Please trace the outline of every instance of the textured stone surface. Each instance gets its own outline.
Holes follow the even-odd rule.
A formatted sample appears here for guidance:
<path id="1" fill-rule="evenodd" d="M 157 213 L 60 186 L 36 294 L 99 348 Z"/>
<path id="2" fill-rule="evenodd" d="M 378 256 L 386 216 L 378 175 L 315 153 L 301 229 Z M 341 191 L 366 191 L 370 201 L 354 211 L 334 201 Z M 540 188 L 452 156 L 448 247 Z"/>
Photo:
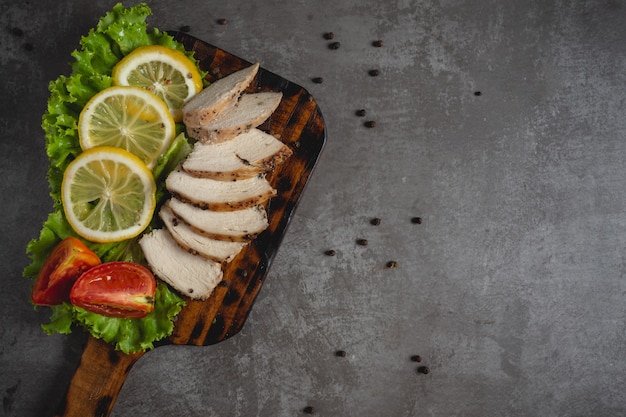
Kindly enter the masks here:
<path id="1" fill-rule="evenodd" d="M 376 1 L 294 1 L 222 2 L 153 0 L 151 24 L 166 30 L 189 24 L 192 34 L 307 87 L 318 101 L 328 126 L 328 143 L 243 332 L 224 343 L 208 347 L 161 347 L 143 356 L 133 368 L 113 410 L 112 416 L 294 416 L 311 404 L 319 416 L 602 416 L 626 414 L 626 310 L 625 306 L 626 178 L 626 48 L 626 12 L 621 1 L 527 1 L 519 2 L 434 0 Z M 4 397 L 0 416 L 48 416 L 63 394 L 80 357 L 83 335 L 45 336 L 38 326 L 48 318 L 45 309 L 34 312 L 28 301 L 29 283 L 20 276 L 25 263 L 24 245 L 35 236 L 52 205 L 47 197 L 46 163 L 40 119 L 46 105 L 48 81 L 69 70 L 70 52 L 113 2 L 65 1 L 2 2 L 0 107 L 2 192 L 7 210 L 1 218 L 0 391 Z M 331 30 L 341 47 L 332 51 L 322 34 Z M 414 355 L 419 354 L 431 373 L 418 375 Z M 363 127 L 365 120 L 376 120 L 376 128 Z M 421 226 L 410 222 L 415 215 L 424 218 Z M 369 239 L 367 247 L 355 244 L 357 238 Z M 379 38 L 385 42 L 381 49 L 371 46 Z M 368 110 L 365 118 L 354 115 L 361 108 Z M 381 225 L 369 225 L 372 217 L 380 217 Z M 347 351 L 346 357 L 334 356 L 338 348 Z M 376 78 L 367 74 L 372 68 L 381 71 Z M 335 258 L 322 254 L 332 247 Z M 384 267 L 392 259 L 398 268 Z"/>

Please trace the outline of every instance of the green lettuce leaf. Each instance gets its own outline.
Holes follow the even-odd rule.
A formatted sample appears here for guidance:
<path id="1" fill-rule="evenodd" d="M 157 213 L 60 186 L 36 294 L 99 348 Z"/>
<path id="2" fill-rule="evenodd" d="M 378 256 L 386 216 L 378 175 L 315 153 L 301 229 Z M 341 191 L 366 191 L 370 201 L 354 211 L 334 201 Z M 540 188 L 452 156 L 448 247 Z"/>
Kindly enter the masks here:
<path id="1" fill-rule="evenodd" d="M 42 329 L 48 334 L 52 334 L 56 333 L 63 334 L 70 334 L 72 330 L 72 326 L 74 319 L 75 308 L 69 303 L 66 302 L 60 305 L 52 307 L 51 321 L 47 324 L 42 324 Z"/>
<path id="2" fill-rule="evenodd" d="M 26 250 L 31 262 L 23 271 L 23 276 L 35 279 L 52 248 L 64 238 L 70 236 L 78 237 L 65 218 L 61 198 L 61 189 L 63 174 L 69 163 L 81 152 L 77 130 L 78 120 L 81 110 L 94 94 L 112 85 L 111 73 L 113 68 L 121 58 L 139 46 L 150 45 L 163 45 L 182 51 L 196 64 L 193 54 L 187 51 L 169 35 L 155 28 L 149 29 L 145 20 L 152 12 L 145 2 L 126 8 L 119 2 L 100 19 L 96 27 L 80 40 L 80 48 L 72 52 L 71 74 L 60 76 L 49 84 L 50 94 L 42 122 L 49 165 L 47 177 L 54 210 L 45 221 L 39 237 L 28 242 Z M 50 323 L 41 325 L 46 333 L 70 334 L 73 324 L 80 324 L 94 336 L 116 345 L 116 349 L 129 353 L 153 348 L 153 343 L 170 335 L 173 330 L 173 320 L 185 303 L 182 299 L 165 284 L 160 282 L 157 288 L 155 310 L 143 319 L 120 319 L 101 316 L 73 306 L 69 303 L 51 307 Z M 180 122 L 177 126 L 178 135 L 169 148 L 159 159 L 153 172 L 158 185 L 157 196 L 158 208 L 166 194 L 162 181 L 191 150 L 191 145 L 183 132 L 184 128 Z M 137 242 L 138 238 L 103 244 L 85 242 L 104 262 L 127 261 L 146 264 L 142 251 Z M 146 232 L 160 223 L 156 214 Z M 200 71 L 203 78 L 206 72 Z"/>
<path id="3" fill-rule="evenodd" d="M 180 300 L 163 282 L 159 282 L 157 286 L 155 308 L 150 314 L 143 318 L 138 319 L 112 318 L 89 312 L 81 308 L 74 307 L 76 321 L 88 329 L 93 336 L 104 340 L 109 343 L 115 344 L 115 348 L 125 353 L 133 353 L 138 351 L 151 349 L 154 347 L 153 342 L 163 339 L 173 332 L 173 319 L 180 311 L 182 307 Z M 59 307 L 64 310 L 65 304 Z M 62 320 L 59 325 L 63 324 Z"/>

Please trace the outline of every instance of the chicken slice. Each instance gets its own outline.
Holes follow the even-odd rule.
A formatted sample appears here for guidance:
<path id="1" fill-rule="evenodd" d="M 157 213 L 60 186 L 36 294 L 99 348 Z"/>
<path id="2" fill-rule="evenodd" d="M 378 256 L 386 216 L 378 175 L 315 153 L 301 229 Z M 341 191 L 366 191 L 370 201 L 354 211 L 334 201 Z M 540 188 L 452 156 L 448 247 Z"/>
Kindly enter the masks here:
<path id="1" fill-rule="evenodd" d="M 208 237 L 198 233 L 191 228 L 188 224 L 174 214 L 168 204 L 164 204 L 159 212 L 159 216 L 163 221 L 166 228 L 178 245 L 187 251 L 217 262 L 229 262 L 248 244 L 244 241 L 239 241 L 219 240 Z"/>
<path id="2" fill-rule="evenodd" d="M 262 175 L 235 181 L 222 181 L 205 178 L 198 178 L 191 175 L 181 169 L 177 169 L 169 174 L 166 180 L 166 187 L 171 194 L 179 199 L 197 206 L 203 209 L 209 209 L 215 211 L 221 211 L 238 210 L 262 204 L 276 195 L 276 191 Z"/>
<path id="3" fill-rule="evenodd" d="M 190 253 L 181 248 L 174 240 L 166 229 L 155 229 L 149 233 L 144 235 L 139 241 L 145 257 L 154 274 L 181 293 L 193 299 L 203 300 L 207 299 L 223 277 L 220 263 Z"/>
<path id="4" fill-rule="evenodd" d="M 175 215 L 190 226 L 195 232 L 214 239 L 241 242 L 249 241 L 265 230 L 269 225 L 266 210 L 261 206 L 255 206 L 240 210 L 232 211 L 223 211 L 219 212 L 210 210 L 205 210 L 173 198 L 168 201 L 167 205 Z"/>
<path id="5" fill-rule="evenodd" d="M 278 106 L 282 98 L 282 92 L 262 92 L 258 93 L 243 94 L 236 103 L 225 108 L 217 115 L 206 123 L 200 126 L 195 126 L 187 125 L 187 133 L 193 138 L 205 143 L 214 143 L 227 141 L 232 139 L 239 134 L 246 132 L 260 125 L 271 116 Z"/>
<path id="6" fill-rule="evenodd" d="M 187 101 L 183 107 L 183 120 L 186 126 L 199 127 L 203 125 L 220 113 L 223 109 L 236 102 L 244 90 L 249 86 L 256 75 L 260 65 L 256 63 L 248 67 L 233 73 L 214 82 Z"/>
<path id="7" fill-rule="evenodd" d="M 201 177 L 227 181 L 253 177 L 261 173 L 266 173 L 271 171 L 277 166 L 283 163 L 293 153 L 289 147 L 273 136 L 253 127 L 250 131 L 238 135 L 230 141 L 211 144 L 196 143 L 193 150 L 182 164 L 182 168 L 187 172 L 196 177 Z"/>

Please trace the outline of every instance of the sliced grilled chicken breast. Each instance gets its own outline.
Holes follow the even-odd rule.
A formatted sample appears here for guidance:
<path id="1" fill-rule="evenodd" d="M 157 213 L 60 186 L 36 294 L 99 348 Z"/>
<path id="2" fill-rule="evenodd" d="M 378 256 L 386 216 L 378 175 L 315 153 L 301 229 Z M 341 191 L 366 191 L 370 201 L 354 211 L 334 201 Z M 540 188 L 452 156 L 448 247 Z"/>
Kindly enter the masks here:
<path id="1" fill-rule="evenodd" d="M 172 195 L 179 199 L 205 209 L 216 211 L 238 210 L 262 204 L 276 195 L 276 191 L 262 175 L 235 181 L 220 181 L 207 178 L 197 178 L 179 168 L 169 174 L 166 180 L 166 187 Z"/>
<path id="2" fill-rule="evenodd" d="M 171 209 L 175 216 L 179 218 L 186 223 L 196 232 L 200 234 L 214 239 L 223 240 L 228 240 L 238 242 L 246 242 L 254 238 L 269 226 L 266 210 L 261 206 L 255 206 L 245 209 L 233 211 L 224 211 L 220 212 L 209 210 L 204 210 L 174 198 L 167 201 L 167 206 Z"/>
<path id="3" fill-rule="evenodd" d="M 248 178 L 271 171 L 277 166 L 283 163 L 293 153 L 289 147 L 273 136 L 258 129 L 254 128 L 248 132 L 237 135 L 234 139 L 225 142 L 210 144 L 196 143 L 193 150 L 182 164 L 182 168 L 193 176 L 227 181 Z"/>
<path id="4" fill-rule="evenodd" d="M 188 126 L 199 127 L 205 124 L 211 119 L 221 112 L 225 108 L 237 101 L 242 92 L 248 87 L 258 72 L 259 64 L 256 63 L 251 66 L 238 71 L 216 81 L 191 98 L 183 107 L 183 122 Z"/>
<path id="5" fill-rule="evenodd" d="M 234 258 L 248 243 L 244 241 L 240 242 L 236 241 L 219 240 L 208 237 L 198 233 L 181 219 L 174 214 L 168 204 L 164 204 L 159 212 L 159 216 L 163 221 L 166 228 L 178 245 L 187 251 L 217 262 L 228 262 Z"/>
<path id="6" fill-rule="evenodd" d="M 213 290 L 223 278 L 223 274 L 220 263 L 189 253 L 178 245 L 166 229 L 155 229 L 141 238 L 139 242 L 147 261 L 155 275 L 183 294 L 193 299 L 204 300 L 209 297 Z"/>
<path id="7" fill-rule="evenodd" d="M 221 112 L 204 124 L 200 126 L 195 126 L 187 125 L 187 133 L 192 137 L 204 143 L 211 143 L 222 142 L 233 139 L 237 135 L 248 131 L 260 125 L 271 116 L 278 106 L 282 98 L 282 92 L 259 92 L 261 93 L 243 94 L 236 103 L 225 108 Z"/>

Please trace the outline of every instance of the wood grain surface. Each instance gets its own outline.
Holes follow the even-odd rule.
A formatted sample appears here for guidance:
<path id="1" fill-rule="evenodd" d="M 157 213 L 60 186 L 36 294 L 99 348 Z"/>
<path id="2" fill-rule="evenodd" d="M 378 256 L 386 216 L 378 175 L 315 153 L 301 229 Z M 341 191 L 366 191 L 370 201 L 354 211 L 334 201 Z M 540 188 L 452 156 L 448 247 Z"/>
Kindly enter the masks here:
<path id="1" fill-rule="evenodd" d="M 224 279 L 205 302 L 189 300 L 177 318 L 173 334 L 155 347 L 170 344 L 205 346 L 218 343 L 238 333 L 243 326 L 263 283 L 271 263 L 277 251 L 306 184 L 323 148 L 326 138 L 325 126 L 321 112 L 312 96 L 302 87 L 262 68 L 246 92 L 267 91 L 279 91 L 283 93 L 283 99 L 274 114 L 259 128 L 276 136 L 293 150 L 293 154 L 286 162 L 266 177 L 279 193 L 267 204 L 269 227 L 224 268 Z M 80 363 L 73 376 L 65 398 L 59 406 L 55 416 L 104 417 L 109 415 L 121 388 L 132 366 L 144 353 L 129 355 L 114 350 L 113 346 L 89 336 Z M 202 69 L 208 72 L 207 79 L 213 81 L 252 64 L 251 63 L 182 32 L 170 33 L 189 50 L 194 52 Z"/>

